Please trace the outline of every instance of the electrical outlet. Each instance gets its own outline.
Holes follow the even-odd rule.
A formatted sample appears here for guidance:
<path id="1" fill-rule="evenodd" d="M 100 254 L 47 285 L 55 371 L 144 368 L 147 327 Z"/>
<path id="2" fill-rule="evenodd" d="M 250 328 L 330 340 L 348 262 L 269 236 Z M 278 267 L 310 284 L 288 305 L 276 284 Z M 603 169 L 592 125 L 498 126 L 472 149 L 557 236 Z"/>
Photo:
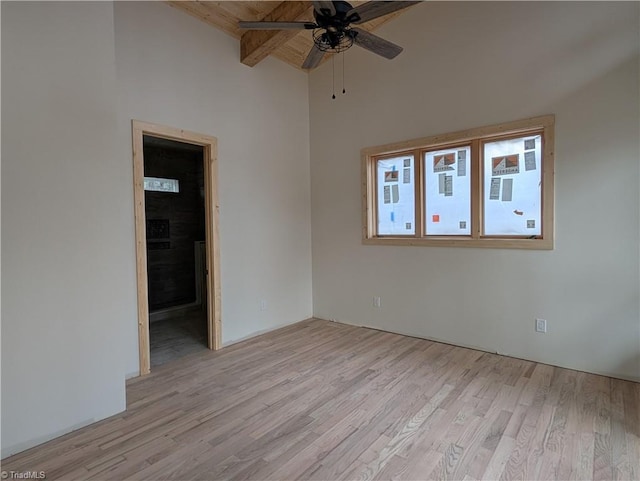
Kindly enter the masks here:
<path id="1" fill-rule="evenodd" d="M 260 310 L 262 311 L 266 311 L 267 309 L 267 304 L 266 300 L 261 300 L 260 303 Z"/>
<path id="2" fill-rule="evenodd" d="M 535 328 L 536 332 L 545 333 L 547 332 L 547 321 L 544 319 L 535 318 Z"/>
<path id="3" fill-rule="evenodd" d="M 381 297 L 377 296 L 374 296 L 373 299 L 373 306 L 377 308 L 380 308 L 381 306 Z"/>

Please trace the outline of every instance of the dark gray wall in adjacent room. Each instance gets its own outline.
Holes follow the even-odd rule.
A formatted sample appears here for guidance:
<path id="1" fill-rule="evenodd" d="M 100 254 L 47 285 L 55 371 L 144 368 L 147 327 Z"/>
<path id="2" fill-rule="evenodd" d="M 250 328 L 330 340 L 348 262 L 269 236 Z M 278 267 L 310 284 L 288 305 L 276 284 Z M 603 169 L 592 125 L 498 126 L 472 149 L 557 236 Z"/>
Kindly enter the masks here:
<path id="1" fill-rule="evenodd" d="M 145 209 L 147 221 L 168 221 L 169 229 L 169 236 L 163 239 L 147 239 L 147 260 L 149 308 L 150 312 L 166 308 L 190 303 L 196 301 L 194 243 L 205 239 L 204 185 L 202 149 L 170 141 L 159 141 L 145 136 L 144 155 L 144 176 L 179 179 L 180 193 L 145 192 Z"/>

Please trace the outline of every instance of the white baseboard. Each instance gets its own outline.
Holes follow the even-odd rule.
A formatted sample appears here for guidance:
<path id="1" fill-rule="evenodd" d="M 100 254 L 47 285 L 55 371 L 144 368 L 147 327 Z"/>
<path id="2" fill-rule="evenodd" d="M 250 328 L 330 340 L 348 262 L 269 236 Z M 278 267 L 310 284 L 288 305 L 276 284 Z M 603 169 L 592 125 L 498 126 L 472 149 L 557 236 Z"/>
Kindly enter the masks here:
<path id="1" fill-rule="evenodd" d="M 234 340 L 228 341 L 222 343 L 222 348 L 227 347 L 253 338 L 276 330 L 313 319 L 313 316 L 305 319 L 282 324 L 269 328 L 257 331 L 248 335 Z"/>
<path id="2" fill-rule="evenodd" d="M 315 316 L 313 318 L 346 325 L 376 330 L 384 332 L 422 339 L 440 343 L 494 354 L 506 357 L 528 361 L 576 371 L 628 381 L 640 383 L 640 377 L 630 377 L 605 371 L 587 371 L 573 367 L 564 365 L 557 365 L 531 358 L 527 358 L 503 352 L 499 350 L 492 350 L 477 346 L 451 342 L 451 341 L 396 330 L 383 329 L 379 327 L 355 324 L 334 319 L 325 319 Z"/>

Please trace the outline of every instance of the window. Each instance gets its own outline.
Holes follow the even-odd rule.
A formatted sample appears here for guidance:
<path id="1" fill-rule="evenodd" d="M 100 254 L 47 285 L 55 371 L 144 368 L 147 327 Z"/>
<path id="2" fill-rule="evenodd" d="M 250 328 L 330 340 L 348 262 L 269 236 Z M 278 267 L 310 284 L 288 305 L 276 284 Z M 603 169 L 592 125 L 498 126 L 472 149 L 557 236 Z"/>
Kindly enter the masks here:
<path id="1" fill-rule="evenodd" d="M 177 179 L 173 179 L 150 177 L 144 177 L 144 191 L 164 192 L 179 193 L 179 182 Z"/>
<path id="2" fill-rule="evenodd" d="M 553 249 L 553 165 L 554 115 L 536 118 L 363 149 L 363 242 L 369 244 L 454 246 L 537 249 Z"/>
<path id="3" fill-rule="evenodd" d="M 414 158 L 413 154 L 383 159 L 376 159 L 377 193 L 377 231 L 379 235 L 415 235 L 415 191 Z"/>
<path id="4" fill-rule="evenodd" d="M 423 152 L 424 164 L 425 192 L 424 209 L 426 214 L 425 231 L 427 235 L 471 235 L 471 205 L 470 196 L 471 190 L 470 176 L 467 171 L 467 163 L 470 158 L 471 146 L 466 145 L 457 147 Z"/>

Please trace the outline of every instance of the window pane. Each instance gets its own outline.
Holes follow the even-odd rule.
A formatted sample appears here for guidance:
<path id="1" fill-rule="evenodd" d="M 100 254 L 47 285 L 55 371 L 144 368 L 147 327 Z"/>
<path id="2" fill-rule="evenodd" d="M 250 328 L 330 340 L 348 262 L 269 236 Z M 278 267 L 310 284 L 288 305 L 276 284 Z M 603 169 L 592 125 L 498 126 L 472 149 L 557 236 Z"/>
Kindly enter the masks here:
<path id="1" fill-rule="evenodd" d="M 428 152 L 424 156 L 426 235 L 471 235 L 470 172 L 471 146 L 450 149 Z"/>
<path id="2" fill-rule="evenodd" d="M 406 155 L 377 161 L 377 205 L 378 235 L 415 235 L 415 196 L 414 155 Z"/>
<path id="3" fill-rule="evenodd" d="M 540 134 L 512 139 L 484 143 L 484 235 L 509 235 L 532 236 L 541 234 L 541 202 L 542 138 Z"/>
<path id="4" fill-rule="evenodd" d="M 179 193 L 179 182 L 177 179 L 173 179 L 150 177 L 144 177 L 144 190 L 147 191 L 166 192 Z"/>

